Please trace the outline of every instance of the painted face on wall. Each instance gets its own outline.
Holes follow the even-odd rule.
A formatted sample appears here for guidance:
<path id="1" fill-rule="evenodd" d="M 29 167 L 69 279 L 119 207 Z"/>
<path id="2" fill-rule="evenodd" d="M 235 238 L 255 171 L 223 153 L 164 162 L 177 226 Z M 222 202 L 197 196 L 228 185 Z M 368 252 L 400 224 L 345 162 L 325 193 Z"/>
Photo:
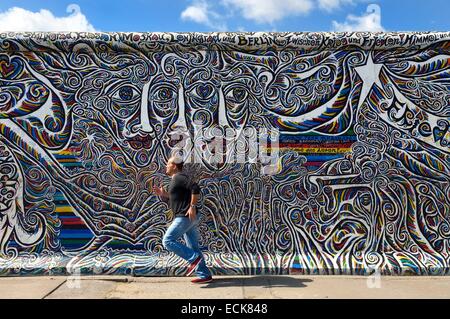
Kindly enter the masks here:
<path id="1" fill-rule="evenodd" d="M 233 129 L 236 135 L 248 124 L 250 111 L 248 107 L 249 103 L 248 94 L 249 87 L 241 77 L 236 73 L 232 84 L 229 75 L 234 67 L 236 72 L 242 72 L 238 67 L 229 63 L 225 64 L 223 55 L 219 52 L 201 51 L 186 52 L 184 56 L 172 54 L 163 55 L 156 64 L 161 65 L 161 72 L 156 75 L 149 85 L 148 95 L 149 107 L 141 118 L 142 122 L 148 119 L 149 125 L 143 127 L 149 132 L 154 131 L 161 133 L 156 135 L 166 147 L 165 151 L 170 152 L 175 144 L 179 143 L 181 139 L 194 145 L 201 142 L 196 137 L 196 130 L 202 128 L 209 132 L 213 129 L 222 130 L 226 128 Z M 201 161 L 207 170 L 223 169 L 225 160 L 213 166 L 206 157 L 200 156 Z M 206 149 L 211 146 L 212 136 L 203 135 Z M 195 148 L 194 152 L 198 152 L 200 148 Z M 169 156 L 167 152 L 164 156 Z"/>
<path id="2" fill-rule="evenodd" d="M 107 112 L 104 123 L 108 125 L 109 133 L 115 136 L 134 165 L 144 167 L 157 160 L 167 161 L 171 154 L 172 148 L 182 135 L 194 139 L 195 124 L 204 128 L 232 128 L 238 135 L 248 123 L 252 110 L 251 106 L 255 106 L 255 94 L 249 95 L 251 91 L 261 89 L 250 69 L 235 62 L 225 62 L 224 57 L 218 52 L 195 51 L 182 54 L 177 54 L 164 52 L 155 54 L 148 59 L 136 56 L 122 58 L 126 61 L 134 61 L 129 65 L 124 64 L 124 69 L 117 71 L 117 64 L 109 70 L 100 70 L 91 73 L 84 78 L 84 85 L 77 93 L 76 98 L 84 106 L 79 108 L 80 114 L 85 114 L 87 110 L 93 109 L 102 113 Z M 206 168 L 213 170 L 219 168 L 209 165 L 208 161 L 202 161 Z"/>
<path id="3" fill-rule="evenodd" d="M 170 156 L 173 147 L 182 136 L 193 141 L 196 125 L 205 128 L 231 128 L 239 132 L 247 125 L 250 112 L 248 94 L 249 88 L 255 86 L 248 82 L 256 80 L 239 79 L 246 71 L 241 67 L 223 63 L 219 66 L 219 59 L 224 59 L 218 52 L 194 51 L 184 55 L 169 53 L 154 54 L 153 58 L 158 68 L 154 75 L 149 75 L 148 80 L 140 89 L 141 98 L 138 102 L 138 110 L 133 112 L 133 116 L 129 116 L 123 133 L 121 137 L 134 150 L 141 152 L 149 150 L 146 162 L 142 161 L 136 164 L 147 164 L 157 157 L 167 160 Z M 204 161 L 207 168 L 213 170 L 217 168 Z"/>
<path id="4" fill-rule="evenodd" d="M 301 52 L 269 52 L 256 55 L 234 51 L 203 51 L 192 50 L 185 52 L 155 54 L 152 58 L 158 70 L 141 89 L 142 96 L 139 114 L 135 113 L 125 136 L 136 149 L 148 144 L 153 151 L 152 159 L 157 152 L 167 160 L 174 145 L 181 139 L 190 139 L 193 145 L 200 143 L 195 138 L 196 128 L 209 129 L 209 136 L 204 136 L 205 148 L 210 147 L 214 138 L 212 129 L 217 129 L 220 135 L 230 139 L 228 146 L 232 151 L 245 128 L 255 127 L 279 130 L 288 134 L 308 133 L 313 132 L 334 135 L 342 134 L 349 129 L 352 123 L 352 112 L 356 105 L 361 83 L 356 80 L 352 81 L 353 71 L 350 67 L 363 64 L 365 56 L 360 51 L 350 52 L 327 52 L 312 54 Z M 224 152 L 222 163 L 211 164 L 205 157 L 199 156 L 205 168 L 211 171 L 222 170 L 226 167 L 225 163 L 234 152 Z M 225 128 L 232 130 L 232 137 L 226 135 Z"/>

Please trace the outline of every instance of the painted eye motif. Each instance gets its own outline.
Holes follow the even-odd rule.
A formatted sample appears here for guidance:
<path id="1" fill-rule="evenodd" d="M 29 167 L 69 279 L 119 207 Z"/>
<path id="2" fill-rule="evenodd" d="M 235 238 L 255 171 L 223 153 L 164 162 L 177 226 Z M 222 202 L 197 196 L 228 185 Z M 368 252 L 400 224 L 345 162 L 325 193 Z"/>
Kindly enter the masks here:
<path id="1" fill-rule="evenodd" d="M 174 95 L 174 92 L 170 89 L 166 87 L 165 87 L 158 89 L 155 93 L 155 100 L 159 101 L 160 102 L 167 102 L 173 99 Z"/>
<path id="2" fill-rule="evenodd" d="M 151 91 L 149 95 L 150 99 L 151 100 L 158 103 L 163 104 L 171 103 L 176 97 L 177 96 L 175 88 L 167 85 L 163 85 L 155 88 Z"/>
<path id="3" fill-rule="evenodd" d="M 199 84 L 195 86 L 196 87 L 191 90 L 191 96 L 198 99 L 203 100 L 207 100 L 211 99 L 215 92 L 214 88 L 211 84 L 205 83 L 207 84 Z"/>
<path id="4" fill-rule="evenodd" d="M 130 87 L 123 87 L 119 89 L 119 96 L 122 100 L 126 101 L 130 101 L 133 97 L 133 89 Z"/>
<path id="5" fill-rule="evenodd" d="M 124 85 L 122 86 L 116 90 L 112 96 L 113 101 L 117 102 L 126 103 L 130 103 L 135 102 L 139 98 L 139 94 L 138 90 L 133 87 L 129 85 Z"/>
<path id="6" fill-rule="evenodd" d="M 150 89 L 149 96 L 149 100 L 152 106 L 152 108 L 155 114 L 161 117 L 165 117 L 169 116 L 177 109 L 178 105 L 178 92 L 177 87 L 168 83 L 164 83 Z"/>
<path id="7" fill-rule="evenodd" d="M 249 95 L 248 91 L 243 87 L 239 86 L 235 86 L 227 90 L 225 90 L 225 97 L 226 103 L 227 103 L 230 110 L 233 111 L 241 110 L 243 105 L 242 105 L 247 99 Z"/>
<path id="8" fill-rule="evenodd" d="M 245 101 L 248 95 L 247 91 L 244 89 L 240 87 L 236 87 L 231 90 L 230 91 L 227 95 L 227 99 L 228 98 L 232 101 L 237 103 L 241 103 Z"/>

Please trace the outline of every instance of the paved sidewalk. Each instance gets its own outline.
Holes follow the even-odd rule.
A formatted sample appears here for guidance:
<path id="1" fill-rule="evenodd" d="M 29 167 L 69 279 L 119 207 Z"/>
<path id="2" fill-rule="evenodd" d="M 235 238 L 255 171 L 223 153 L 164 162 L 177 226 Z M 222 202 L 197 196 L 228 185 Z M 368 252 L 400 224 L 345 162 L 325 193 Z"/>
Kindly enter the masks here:
<path id="1" fill-rule="evenodd" d="M 94 299 L 113 299 L 117 298 L 150 299 L 276 299 L 325 299 L 329 298 L 340 299 L 417 298 L 450 299 L 450 277 L 382 277 L 378 280 L 372 277 L 330 276 L 229 276 L 216 277 L 212 283 L 201 285 L 194 285 L 189 282 L 191 278 L 181 277 L 129 277 L 107 276 L 86 276 L 77 281 L 72 277 L 12 277 L 0 278 L 0 298 L 61 299 L 73 298 Z"/>

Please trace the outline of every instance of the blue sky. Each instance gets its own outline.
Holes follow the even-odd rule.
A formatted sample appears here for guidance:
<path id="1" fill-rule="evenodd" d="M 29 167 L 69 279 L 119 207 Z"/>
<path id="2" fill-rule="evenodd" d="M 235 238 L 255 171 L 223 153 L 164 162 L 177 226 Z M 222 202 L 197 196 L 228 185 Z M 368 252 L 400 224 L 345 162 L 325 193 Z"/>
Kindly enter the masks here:
<path id="1" fill-rule="evenodd" d="M 199 32 L 222 31 L 378 31 L 450 31 L 450 20 L 447 15 L 450 10 L 450 0 L 379 0 L 375 1 L 361 0 L 164 0 L 126 0 L 121 1 L 87 0 L 72 1 L 58 0 L 41 1 L 33 0 L 1 0 L 0 5 L 0 30 L 17 31 L 39 30 L 46 31 L 54 30 L 67 31 L 162 31 Z M 71 10 L 67 11 L 70 4 L 78 5 Z"/>

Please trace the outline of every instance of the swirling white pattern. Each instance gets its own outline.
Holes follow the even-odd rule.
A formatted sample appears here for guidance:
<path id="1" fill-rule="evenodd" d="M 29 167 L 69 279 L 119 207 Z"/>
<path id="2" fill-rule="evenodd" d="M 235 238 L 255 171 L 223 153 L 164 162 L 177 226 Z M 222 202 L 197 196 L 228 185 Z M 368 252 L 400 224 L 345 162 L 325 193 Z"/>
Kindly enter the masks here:
<path id="1" fill-rule="evenodd" d="M 384 274 L 448 274 L 450 235 L 450 33 L 92 33 L 0 33 L 0 274 L 64 274 L 78 267 L 86 274 L 182 275 L 186 263 L 165 251 L 160 241 L 171 219 L 167 205 L 150 192 L 153 184 L 167 183 L 163 168 L 171 152 L 174 134 L 181 132 L 194 140 L 195 123 L 218 130 L 233 129 L 238 138 L 233 146 L 247 151 L 251 146 L 242 136 L 247 129 L 276 129 L 281 133 L 279 171 L 276 175 L 263 175 L 260 163 L 237 164 L 228 160 L 236 155 L 233 151 L 221 154 L 223 160 L 213 163 L 202 157 L 198 166 L 187 167 L 201 187 L 201 245 L 214 274 L 367 274 L 377 268 Z"/>

